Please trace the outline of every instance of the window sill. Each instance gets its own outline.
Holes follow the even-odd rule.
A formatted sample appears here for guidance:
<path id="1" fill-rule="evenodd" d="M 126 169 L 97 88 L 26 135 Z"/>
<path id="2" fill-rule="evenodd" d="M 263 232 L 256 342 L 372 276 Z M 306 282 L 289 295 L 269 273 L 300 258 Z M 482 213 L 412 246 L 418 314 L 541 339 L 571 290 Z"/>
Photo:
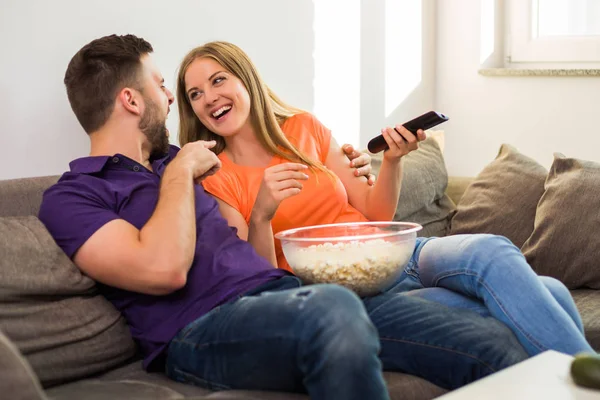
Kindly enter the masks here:
<path id="1" fill-rule="evenodd" d="M 550 77 L 554 76 L 559 77 L 593 77 L 600 76 L 600 69 L 533 69 L 511 68 L 483 68 L 478 70 L 478 73 L 483 76 L 494 77 L 503 76 L 526 77 L 538 77 L 536 76 Z"/>

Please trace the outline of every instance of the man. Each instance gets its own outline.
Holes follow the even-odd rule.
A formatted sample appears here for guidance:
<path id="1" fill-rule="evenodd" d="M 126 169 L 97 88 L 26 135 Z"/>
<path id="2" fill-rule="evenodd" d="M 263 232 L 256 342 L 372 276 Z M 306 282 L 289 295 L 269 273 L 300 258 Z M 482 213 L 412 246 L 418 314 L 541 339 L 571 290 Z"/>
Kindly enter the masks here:
<path id="1" fill-rule="evenodd" d="M 164 370 L 173 379 L 219 389 L 254 389 L 308 392 L 313 399 L 388 399 L 381 368 L 416 374 L 446 388 L 455 388 L 527 358 L 526 354 L 511 332 L 496 320 L 396 293 L 392 290 L 378 296 L 361 300 L 348 290 L 335 285 L 303 286 L 297 278 L 272 266 L 236 235 L 219 213 L 216 201 L 205 193 L 199 182 L 219 168 L 219 160 L 210 149 L 215 143 L 203 142 L 188 143 L 180 150 L 168 144 L 165 123 L 173 97 L 151 58 L 152 46 L 136 36 L 110 36 L 91 41 L 72 58 L 64 79 L 72 109 L 91 140 L 90 156 L 74 160 L 59 182 L 45 193 L 39 216 L 60 246 L 82 271 L 98 281 L 103 294 L 123 313 L 143 353 L 145 369 Z"/>

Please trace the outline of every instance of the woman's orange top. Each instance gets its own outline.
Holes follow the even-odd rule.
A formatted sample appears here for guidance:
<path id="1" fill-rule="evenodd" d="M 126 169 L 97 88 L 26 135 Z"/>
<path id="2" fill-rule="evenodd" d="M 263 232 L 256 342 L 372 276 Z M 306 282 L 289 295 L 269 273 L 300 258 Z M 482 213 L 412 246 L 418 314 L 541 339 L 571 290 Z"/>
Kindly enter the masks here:
<path id="1" fill-rule="evenodd" d="M 303 182 L 303 190 L 298 194 L 282 201 L 272 221 L 272 228 L 274 233 L 289 229 L 307 226 L 347 222 L 362 222 L 368 220 L 361 213 L 349 204 L 346 190 L 339 178 L 333 174 L 329 175 L 321 171 L 308 171 L 309 179 Z M 238 210 L 249 225 L 252 209 L 266 168 L 289 161 L 275 156 L 267 167 L 248 167 L 235 164 L 222 152 L 219 157 L 223 165 L 219 172 L 203 181 L 205 190 Z M 303 113 L 288 118 L 281 127 L 289 141 L 299 150 L 312 159 L 325 164 L 331 142 L 331 132 L 310 113 Z M 283 254 L 280 242 L 276 240 L 275 245 L 278 267 L 291 270 Z"/>

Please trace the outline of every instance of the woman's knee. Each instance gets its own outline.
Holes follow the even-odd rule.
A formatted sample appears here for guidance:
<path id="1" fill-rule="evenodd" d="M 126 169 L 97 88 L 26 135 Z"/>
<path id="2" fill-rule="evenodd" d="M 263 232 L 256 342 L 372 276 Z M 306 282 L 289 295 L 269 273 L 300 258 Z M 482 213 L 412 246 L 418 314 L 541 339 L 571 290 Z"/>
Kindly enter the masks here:
<path id="1" fill-rule="evenodd" d="M 461 247 L 463 251 L 467 251 L 471 253 L 480 253 L 486 255 L 495 256 L 498 252 L 505 253 L 521 252 L 509 239 L 504 236 L 491 234 L 472 234 L 464 241 Z"/>
<path id="2" fill-rule="evenodd" d="M 509 239 L 503 236 L 490 234 L 473 234 L 464 240 L 459 249 L 463 257 L 471 258 L 475 265 L 482 267 L 502 265 L 503 268 L 509 268 L 514 270 L 513 272 L 524 271 L 523 267 L 526 266 L 526 271 L 532 271 L 522 254 L 519 248 L 514 245 Z M 504 272 L 509 273 L 509 271 Z"/>
<path id="3" fill-rule="evenodd" d="M 462 265 L 466 265 L 471 261 L 492 261 L 508 255 L 522 257 L 522 253 L 510 240 L 503 236 L 490 234 L 465 234 L 461 235 L 455 235 L 432 239 L 425 243 L 419 255 L 419 266 L 423 263 L 437 263 L 438 261 L 454 263 Z"/>
<path id="4" fill-rule="evenodd" d="M 546 276 L 539 276 L 539 278 L 542 283 L 550 292 L 555 299 L 564 301 L 571 301 L 572 299 L 571 293 L 568 289 L 562 282 L 555 278 Z"/>

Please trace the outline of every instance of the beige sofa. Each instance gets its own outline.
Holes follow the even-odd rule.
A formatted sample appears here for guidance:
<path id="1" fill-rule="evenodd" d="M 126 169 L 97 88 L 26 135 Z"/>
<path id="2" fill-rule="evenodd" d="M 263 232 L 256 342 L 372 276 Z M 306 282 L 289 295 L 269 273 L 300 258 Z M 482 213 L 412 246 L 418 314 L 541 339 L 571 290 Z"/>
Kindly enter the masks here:
<path id="1" fill-rule="evenodd" d="M 148 374 L 142 370 L 139 358 L 133 354 L 127 337 L 123 337 L 124 322 L 117 316 L 98 327 L 99 316 L 89 319 L 90 334 L 86 334 L 87 327 L 79 323 L 95 312 L 86 304 L 94 298 L 94 290 L 77 278 L 77 285 L 84 287 L 80 293 L 63 293 L 56 290 L 44 296 L 45 285 L 60 285 L 61 281 L 72 279 L 78 271 L 52 281 L 57 268 L 72 268 L 43 236 L 35 220 L 43 191 L 58 179 L 52 176 L 0 181 L 0 249 L 10 254 L 0 262 L 3 272 L 0 282 L 0 379 L 0 398 L 30 400 L 141 399 L 304 399 L 308 396 L 295 394 L 237 391 L 212 393 L 200 388 L 173 382 L 160 373 Z M 419 198 L 402 197 L 398 209 L 406 210 L 404 214 L 398 214 L 396 219 L 411 220 L 423 223 L 427 235 L 449 233 L 451 222 L 464 191 L 472 182 L 474 178 L 447 178 L 438 146 L 424 147 L 419 156 L 407 160 L 404 171 L 412 171 L 413 179 L 405 179 L 403 190 L 407 193 L 415 193 L 424 188 Z M 392 399 L 431 399 L 444 394 L 444 390 L 420 378 L 399 373 L 385 373 L 386 379 Z M 579 289 L 572 292 L 583 318 L 588 338 L 596 350 L 600 349 L 600 290 Z M 67 327 L 76 326 L 79 334 L 50 331 L 60 339 L 44 341 L 50 325 Z M 42 279 L 36 292 L 33 284 L 22 279 L 24 274 L 41 266 L 41 271 L 30 280 Z M 75 302 L 56 310 L 46 306 L 44 302 L 62 303 L 73 298 Z M 106 334 L 110 330 L 113 337 L 119 337 L 118 346 L 105 346 Z M 30 310 L 33 301 L 36 305 L 35 312 L 27 311 L 16 320 L 14 310 Z M 41 250 L 41 265 L 31 265 L 30 259 Z M 102 347 L 115 349 L 115 355 L 108 356 Z M 92 348 L 101 346 L 98 352 L 86 355 Z M 437 158 L 437 164 L 430 168 L 423 165 L 433 165 L 432 158 Z M 425 196 L 431 199 L 430 204 L 423 204 Z M 13 281 L 6 271 L 13 271 Z M 109 309 L 101 315 L 113 314 Z M 14 293 L 15 287 L 24 294 Z M 441 176 L 439 182 L 432 176 Z M 26 325 L 25 320 L 34 321 Z"/>
<path id="2" fill-rule="evenodd" d="M 4 327 L 10 324 L 10 308 L 14 306 L 0 296 L 0 398 L 15 400 L 130 400 L 203 399 L 276 400 L 309 399 L 305 395 L 271 392 L 232 391 L 212 393 L 204 389 L 171 381 L 165 375 L 158 373 L 149 374 L 142 370 L 139 358 L 135 356 L 111 366 L 108 370 L 72 380 L 73 374 L 61 382 L 55 376 L 46 383 L 40 384 L 39 375 L 49 376 L 48 368 L 58 369 L 67 367 L 58 360 L 44 362 L 36 353 L 42 351 L 38 348 L 31 349 L 23 339 L 24 352 L 19 352 L 19 342 L 12 343 L 11 336 Z M 38 177 L 21 179 L 0 181 L 0 218 L 32 216 L 37 215 L 43 191 L 58 179 L 56 177 Z M 434 398 L 444 393 L 444 390 L 420 378 L 399 373 L 386 373 L 385 377 L 393 399 L 417 400 Z M 13 238 L 8 238 L 9 232 L 3 232 L 0 225 L 0 248 Z M 84 345 L 90 339 L 84 336 L 77 339 Z M 32 341 L 38 333 L 32 331 L 27 340 Z M 74 324 L 72 320 L 64 320 L 66 326 Z M 39 331 L 45 331 L 48 327 L 40 324 Z M 60 325 L 62 321 L 48 321 L 48 323 Z M 4 278 L 0 278 L 0 295 L 2 292 L 2 286 Z M 46 265 L 50 270 L 53 265 Z M 2 334 L 3 329 L 7 335 Z"/>

